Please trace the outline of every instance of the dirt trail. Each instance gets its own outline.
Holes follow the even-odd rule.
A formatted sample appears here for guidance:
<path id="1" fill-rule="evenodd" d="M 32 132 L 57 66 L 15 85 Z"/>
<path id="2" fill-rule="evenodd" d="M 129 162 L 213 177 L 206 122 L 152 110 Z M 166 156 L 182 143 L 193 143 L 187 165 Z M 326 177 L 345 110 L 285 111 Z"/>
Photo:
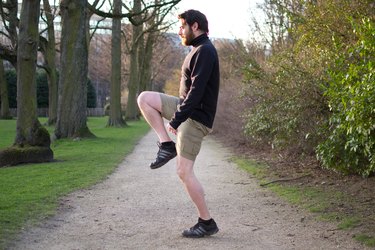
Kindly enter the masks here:
<path id="1" fill-rule="evenodd" d="M 204 186 L 210 210 L 220 229 L 218 235 L 200 239 L 187 239 L 180 236 L 182 230 L 196 223 L 196 211 L 183 189 L 175 173 L 175 159 L 158 170 L 151 170 L 147 167 L 156 155 L 156 138 L 152 130 L 138 144 L 132 154 L 127 157 L 115 172 L 104 181 L 88 190 L 76 192 L 63 199 L 61 207 L 56 216 L 44 222 L 40 226 L 26 231 L 11 249 L 162 249 L 322 249 L 365 249 L 344 232 L 335 229 L 335 225 L 314 221 L 312 216 L 284 202 L 265 189 L 261 188 L 253 178 L 228 161 L 230 155 L 228 151 L 210 137 L 206 139 L 196 163 L 196 173 Z"/>

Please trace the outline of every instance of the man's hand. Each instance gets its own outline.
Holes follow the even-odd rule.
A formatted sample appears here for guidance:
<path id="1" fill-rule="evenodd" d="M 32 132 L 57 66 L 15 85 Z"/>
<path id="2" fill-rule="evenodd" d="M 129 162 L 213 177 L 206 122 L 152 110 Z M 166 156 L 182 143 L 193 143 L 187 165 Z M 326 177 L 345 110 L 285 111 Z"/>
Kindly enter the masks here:
<path id="1" fill-rule="evenodd" d="M 177 135 L 177 130 L 170 126 L 169 122 L 167 125 L 167 131 L 168 131 L 176 135 Z"/>

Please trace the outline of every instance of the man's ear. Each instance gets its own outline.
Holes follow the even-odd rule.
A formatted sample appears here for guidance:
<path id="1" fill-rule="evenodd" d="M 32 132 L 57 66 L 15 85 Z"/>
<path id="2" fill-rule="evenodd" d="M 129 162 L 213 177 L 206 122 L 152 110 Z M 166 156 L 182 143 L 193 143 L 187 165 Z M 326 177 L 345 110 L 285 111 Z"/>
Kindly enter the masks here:
<path id="1" fill-rule="evenodd" d="M 193 31 L 197 31 L 199 28 L 199 26 L 197 22 L 194 22 L 192 26 L 191 27 Z"/>

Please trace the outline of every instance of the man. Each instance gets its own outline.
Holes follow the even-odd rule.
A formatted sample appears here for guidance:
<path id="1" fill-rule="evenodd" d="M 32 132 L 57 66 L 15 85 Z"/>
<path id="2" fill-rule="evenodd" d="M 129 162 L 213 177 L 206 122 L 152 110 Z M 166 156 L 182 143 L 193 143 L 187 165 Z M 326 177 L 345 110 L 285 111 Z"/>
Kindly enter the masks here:
<path id="1" fill-rule="evenodd" d="M 150 164 L 151 169 L 159 168 L 177 155 L 177 173 L 198 211 L 199 216 L 197 224 L 189 229 L 183 231 L 183 237 L 197 238 L 215 234 L 219 230 L 215 222 L 211 217 L 207 207 L 202 186 L 194 174 L 193 166 L 200 149 L 203 137 L 211 132 L 216 111 L 219 88 L 219 62 L 216 50 L 208 37 L 208 23 L 205 15 L 196 10 L 188 10 L 178 16 L 181 25 L 178 33 L 184 46 L 192 46 L 191 52 L 186 56 L 182 69 L 179 94 L 179 98 L 156 92 L 145 91 L 138 96 L 138 104 L 144 117 L 157 134 L 159 139 L 159 149 L 156 160 Z M 177 135 L 177 144 L 173 142 L 169 136 L 167 131 Z M 162 118 L 169 120 L 166 128 Z"/>

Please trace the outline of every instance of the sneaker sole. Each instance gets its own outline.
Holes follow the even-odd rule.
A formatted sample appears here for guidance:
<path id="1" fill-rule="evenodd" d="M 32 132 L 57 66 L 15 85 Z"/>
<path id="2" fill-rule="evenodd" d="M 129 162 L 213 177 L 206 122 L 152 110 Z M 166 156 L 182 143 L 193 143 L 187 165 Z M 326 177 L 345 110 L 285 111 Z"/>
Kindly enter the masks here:
<path id="1" fill-rule="evenodd" d="M 167 160 L 154 165 L 152 163 L 150 166 L 151 169 L 156 169 L 161 167 L 177 156 L 177 152 L 175 155 Z"/>
<path id="2" fill-rule="evenodd" d="M 218 227 L 215 231 L 211 232 L 207 232 L 204 234 L 200 236 L 198 235 L 193 235 L 185 234 L 185 230 L 182 234 L 183 237 L 188 238 L 202 238 L 206 236 L 211 236 L 219 232 L 219 231 Z"/>

